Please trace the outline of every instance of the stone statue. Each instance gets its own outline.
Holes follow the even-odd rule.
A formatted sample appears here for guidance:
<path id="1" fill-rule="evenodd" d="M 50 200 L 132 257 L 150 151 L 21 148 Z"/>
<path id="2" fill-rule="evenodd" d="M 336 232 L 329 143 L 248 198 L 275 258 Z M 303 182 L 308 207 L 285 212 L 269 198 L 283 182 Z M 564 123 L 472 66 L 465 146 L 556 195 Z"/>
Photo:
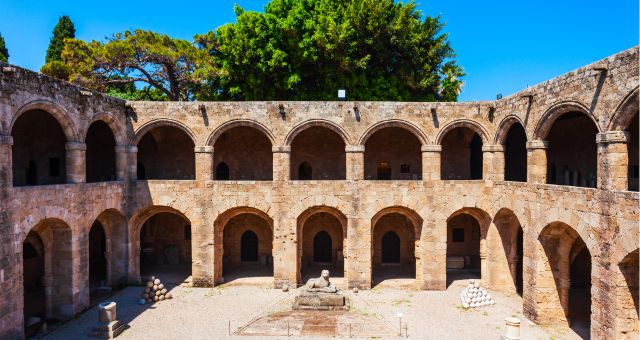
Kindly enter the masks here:
<path id="1" fill-rule="evenodd" d="M 337 293 L 337 289 L 329 280 L 330 276 L 328 270 L 322 270 L 320 278 L 309 279 L 306 285 L 306 291 L 309 292 L 334 293 Z"/>

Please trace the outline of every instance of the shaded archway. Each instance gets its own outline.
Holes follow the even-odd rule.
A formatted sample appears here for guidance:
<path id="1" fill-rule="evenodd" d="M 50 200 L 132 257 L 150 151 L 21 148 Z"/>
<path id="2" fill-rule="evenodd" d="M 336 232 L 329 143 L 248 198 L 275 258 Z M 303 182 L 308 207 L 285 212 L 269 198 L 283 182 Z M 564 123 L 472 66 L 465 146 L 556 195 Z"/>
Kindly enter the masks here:
<path id="1" fill-rule="evenodd" d="M 620 274 L 616 283 L 617 288 L 616 315 L 616 337 L 619 339 L 637 339 L 640 330 L 639 323 L 639 287 L 640 277 L 639 272 L 640 260 L 638 248 L 628 254 L 619 262 L 618 267 Z"/>
<path id="2" fill-rule="evenodd" d="M 262 131 L 250 126 L 237 126 L 227 130 L 217 137 L 214 144 L 214 164 L 216 167 L 220 164 L 224 163 L 227 167 L 228 177 L 219 179 L 236 180 L 260 180 L 265 181 L 272 180 L 273 167 L 272 144 L 270 140 Z M 218 179 L 218 174 L 216 170 L 216 179 Z"/>
<path id="3" fill-rule="evenodd" d="M 147 218 L 141 226 L 139 232 L 140 256 L 139 254 L 140 275 L 143 279 L 150 276 L 156 276 L 166 283 L 183 283 L 191 276 L 192 264 L 191 233 L 191 224 L 184 215 L 173 212 L 163 211 L 154 214 Z"/>
<path id="4" fill-rule="evenodd" d="M 377 130 L 366 140 L 364 156 L 364 178 L 370 180 L 413 180 L 421 179 L 422 173 L 421 142 L 413 133 L 401 127 L 392 126 Z M 380 166 L 383 162 L 388 168 L 384 171 L 380 172 Z"/>
<path id="5" fill-rule="evenodd" d="M 150 179 L 192 180 L 195 179 L 195 163 L 194 142 L 190 136 L 183 130 L 173 125 L 160 125 L 152 128 L 145 132 L 139 139 L 137 144 L 138 148 L 137 159 L 139 180 Z"/>
<path id="6" fill-rule="evenodd" d="M 40 329 L 43 321 L 48 320 L 68 320 L 74 315 L 73 294 L 73 267 L 72 244 L 72 232 L 68 225 L 61 220 L 49 218 L 41 221 L 28 233 L 23 242 L 23 274 L 25 333 L 29 334 Z"/>
<path id="7" fill-rule="evenodd" d="M 302 163 L 308 163 L 309 167 L 313 169 L 310 180 L 344 180 L 346 177 L 346 164 L 345 141 L 340 135 L 328 127 L 320 126 L 312 126 L 296 134 L 291 144 L 291 158 L 290 175 L 292 180 L 300 180 L 300 171 Z"/>
<path id="8" fill-rule="evenodd" d="M 346 229 L 347 219 L 342 213 L 332 208 L 321 206 L 319 207 L 309 208 L 298 217 L 298 242 L 298 282 L 303 283 L 310 278 L 319 276 L 321 270 L 326 269 L 330 270 L 331 276 L 336 279 L 336 283 L 341 284 L 346 275 L 345 270 L 345 257 L 347 252 L 346 245 Z"/>
<path id="9" fill-rule="evenodd" d="M 12 156 L 13 186 L 41 185 L 66 183 L 66 145 L 67 139 L 64 131 L 58 120 L 49 113 L 43 110 L 36 109 L 27 111 L 20 115 L 14 123 L 11 133 L 13 139 Z"/>
<path id="10" fill-rule="evenodd" d="M 482 170 L 483 162 L 482 147 L 483 143 L 482 138 L 477 132 L 468 127 L 460 126 L 447 131 L 441 142 L 442 147 L 441 158 L 441 179 L 459 179 L 463 180 L 474 179 L 482 179 Z"/>
<path id="11" fill-rule="evenodd" d="M 539 245 L 538 256 L 546 256 L 546 260 L 540 257 L 536 281 L 536 301 L 546 301 L 546 303 L 538 303 L 537 315 L 541 320 L 553 323 L 564 319 L 576 333 L 584 338 L 588 338 L 590 334 L 591 296 L 591 255 L 585 243 L 578 233 L 568 225 L 561 222 L 554 222 L 546 225 L 539 236 Z"/>
<path id="12" fill-rule="evenodd" d="M 499 210 L 493 220 L 492 226 L 488 230 L 486 240 L 486 254 L 487 268 L 489 272 L 489 283 L 492 289 L 508 292 L 515 292 L 522 296 L 523 288 L 523 259 L 524 255 L 523 242 L 523 230 L 518 219 L 511 210 L 504 208 Z"/>
<path id="13" fill-rule="evenodd" d="M 127 272 L 125 264 L 128 260 L 127 252 L 128 242 L 126 219 L 122 213 L 115 209 L 107 209 L 98 215 L 94 221 L 89 232 L 89 259 L 87 271 L 89 274 L 89 283 L 92 293 L 96 293 L 95 289 L 99 286 L 113 286 L 123 284 L 127 282 Z M 96 298 L 100 298 L 100 294 L 94 294 Z"/>
<path id="14" fill-rule="evenodd" d="M 222 214 L 216 221 L 216 240 L 221 240 L 221 247 L 216 246 L 215 255 L 221 265 L 221 277 L 217 279 L 217 283 L 228 282 L 245 278 L 252 278 L 261 277 L 268 278 L 268 283 L 271 284 L 273 275 L 273 223 L 270 217 L 263 212 L 250 208 L 236 208 Z"/>
<path id="15" fill-rule="evenodd" d="M 597 175 L 597 153 L 596 136 L 598 129 L 592 118 L 582 112 L 572 111 L 560 115 L 554 122 L 545 138 L 548 142 L 547 157 L 547 184 L 554 184 L 584 187 L 596 187 Z"/>
<path id="16" fill-rule="evenodd" d="M 504 151 L 505 163 L 504 176 L 506 181 L 512 181 L 527 182 L 527 154 L 526 145 L 527 139 L 524 127 L 518 122 L 511 125 L 504 141 Z"/>
<path id="17" fill-rule="evenodd" d="M 107 243 L 105 229 L 97 219 L 92 225 L 89 232 L 89 284 L 90 294 L 92 295 L 98 292 L 98 288 L 107 285 Z"/>
<path id="18" fill-rule="evenodd" d="M 625 131 L 630 135 L 627 143 L 628 155 L 628 191 L 639 191 L 639 164 L 640 160 L 639 151 L 639 115 L 637 111 L 635 116 Z"/>
<path id="19" fill-rule="evenodd" d="M 116 142 L 112 130 L 105 122 L 99 120 L 92 123 L 89 128 L 85 139 L 86 147 L 86 182 L 93 182 L 111 181 L 116 180 L 116 159 L 115 150 Z"/>
<path id="20" fill-rule="evenodd" d="M 372 218 L 372 285 L 385 284 L 396 286 L 404 286 L 415 287 L 419 265 L 416 254 L 420 238 L 421 218 L 413 211 L 403 207 L 390 207 L 379 212 Z"/>
<path id="21" fill-rule="evenodd" d="M 481 278 L 481 268 L 482 264 L 481 253 L 481 240 L 483 236 L 480 223 L 474 216 L 466 212 L 460 212 L 455 214 L 447 220 L 447 250 L 446 248 L 447 288 L 454 280 L 473 278 L 477 279 Z"/>

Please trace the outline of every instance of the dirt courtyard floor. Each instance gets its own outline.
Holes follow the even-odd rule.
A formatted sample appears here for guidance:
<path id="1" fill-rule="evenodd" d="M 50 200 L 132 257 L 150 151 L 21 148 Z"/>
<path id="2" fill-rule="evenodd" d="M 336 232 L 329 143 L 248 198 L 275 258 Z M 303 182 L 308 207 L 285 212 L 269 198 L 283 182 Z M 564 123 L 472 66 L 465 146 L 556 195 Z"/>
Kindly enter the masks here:
<path id="1" fill-rule="evenodd" d="M 215 339 L 232 338 L 255 339 L 288 339 L 298 337 L 309 339 L 324 339 L 332 337 L 341 337 L 390 339 L 399 338 L 399 324 L 398 313 L 402 313 L 402 337 L 417 339 L 498 339 L 505 329 L 505 317 L 514 316 L 521 319 L 521 339 L 580 339 L 578 335 L 569 328 L 557 329 L 537 326 L 521 316 L 522 302 L 519 296 L 489 291 L 496 301 L 496 306 L 465 310 L 461 307 L 459 296 L 469 280 L 464 279 L 453 281 L 445 291 L 413 291 L 402 279 L 397 285 L 391 280 L 378 285 L 373 289 L 356 293 L 344 291 L 352 306 L 349 312 L 327 312 L 317 315 L 289 311 L 297 289 L 286 292 L 270 288 L 271 278 L 258 277 L 235 280 L 214 288 L 191 288 L 188 283 L 170 288 L 174 298 L 151 305 L 140 306 L 136 303 L 143 287 L 129 287 L 113 295 L 109 300 L 117 302 L 117 318 L 127 325 L 127 329 L 115 339 Z M 97 321 L 98 309 L 94 307 L 46 335 L 44 339 L 85 339 Z"/>

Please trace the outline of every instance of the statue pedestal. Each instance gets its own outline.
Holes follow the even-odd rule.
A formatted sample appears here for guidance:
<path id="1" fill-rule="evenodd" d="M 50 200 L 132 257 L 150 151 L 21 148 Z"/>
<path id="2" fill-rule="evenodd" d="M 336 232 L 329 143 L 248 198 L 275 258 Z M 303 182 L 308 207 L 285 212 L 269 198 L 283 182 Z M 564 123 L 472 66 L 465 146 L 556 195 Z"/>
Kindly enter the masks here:
<path id="1" fill-rule="evenodd" d="M 337 293 L 309 292 L 303 292 L 295 298 L 292 309 L 297 310 L 339 310 L 341 309 L 348 310 L 347 298 L 344 295 Z"/>
<path id="2" fill-rule="evenodd" d="M 105 323 L 101 323 L 93 328 L 91 334 L 91 338 L 98 339 L 112 339 L 116 337 L 125 329 L 124 324 L 117 320 L 111 322 Z"/>

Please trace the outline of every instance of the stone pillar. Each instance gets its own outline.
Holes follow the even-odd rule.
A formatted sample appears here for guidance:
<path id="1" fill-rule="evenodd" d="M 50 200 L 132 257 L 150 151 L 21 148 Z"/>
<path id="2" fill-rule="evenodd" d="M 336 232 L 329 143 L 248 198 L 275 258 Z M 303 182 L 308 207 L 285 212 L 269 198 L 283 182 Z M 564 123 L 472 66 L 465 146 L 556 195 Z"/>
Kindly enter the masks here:
<path id="1" fill-rule="evenodd" d="M 627 144 L 629 139 L 628 133 L 623 131 L 610 131 L 603 133 L 597 133 L 596 140 L 598 148 L 597 188 L 609 190 L 628 190 L 628 162 L 629 164 Z"/>
<path id="2" fill-rule="evenodd" d="M 528 167 L 527 171 L 529 183 L 542 184 L 546 184 L 547 178 L 547 157 L 546 150 L 548 147 L 548 141 L 534 140 L 526 143 L 527 151 L 527 163 Z"/>
<path id="3" fill-rule="evenodd" d="M 115 148 L 116 175 L 116 179 L 119 181 L 126 180 L 127 170 L 127 145 L 116 145 Z"/>
<path id="4" fill-rule="evenodd" d="M 274 220 L 273 254 L 274 284 L 274 288 L 281 288 L 284 283 L 295 288 L 297 283 L 301 284 L 304 282 L 298 282 L 298 274 L 299 270 L 297 237 L 296 228 L 296 219 L 287 217 L 285 211 Z"/>
<path id="5" fill-rule="evenodd" d="M 0 186 L 3 188 L 7 188 L 11 187 L 13 183 L 12 168 L 12 150 L 13 140 L 12 136 L 8 136 L 0 135 Z"/>
<path id="6" fill-rule="evenodd" d="M 446 260 L 447 238 L 447 223 L 445 219 L 439 220 L 424 221 L 424 226 L 421 237 L 422 241 L 421 253 L 422 251 L 421 261 L 422 273 L 420 285 L 420 289 L 425 290 L 446 290 Z"/>
<path id="7" fill-rule="evenodd" d="M 360 289 L 371 289 L 372 266 L 371 255 L 371 233 L 372 229 L 369 226 L 370 220 L 350 217 L 347 222 L 347 254 L 345 254 L 345 277 L 347 281 L 348 288 L 358 287 Z"/>
<path id="8" fill-rule="evenodd" d="M 272 146 L 273 158 L 273 181 L 286 181 L 290 180 L 290 160 L 291 146 Z"/>
<path id="9" fill-rule="evenodd" d="M 490 286 L 491 279 L 491 275 L 490 266 L 487 257 L 487 242 L 486 238 L 481 238 L 480 241 L 479 255 L 481 268 L 481 285 L 485 287 Z"/>
<path id="10" fill-rule="evenodd" d="M 125 175 L 127 179 L 133 181 L 137 180 L 137 156 L 138 148 L 135 146 L 129 146 L 126 151 L 127 162 L 126 173 Z"/>
<path id="11" fill-rule="evenodd" d="M 195 154 L 196 172 L 196 180 L 200 180 L 204 181 L 213 179 L 213 154 L 214 150 L 213 146 L 195 146 L 194 150 Z"/>
<path id="12" fill-rule="evenodd" d="M 82 183 L 86 182 L 86 144 L 82 143 L 74 142 L 68 142 L 66 145 L 66 182 L 70 184 L 78 183 Z"/>
<path id="13" fill-rule="evenodd" d="M 505 167 L 504 150 L 503 145 L 498 144 L 494 145 L 482 145 L 483 159 L 483 179 L 492 180 L 496 181 L 499 180 L 504 180 L 504 165 Z"/>
<path id="14" fill-rule="evenodd" d="M 347 180 L 358 181 L 364 179 L 364 146 L 360 145 L 348 145 L 345 147 L 346 157 L 346 166 L 347 170 L 346 177 Z"/>
<path id="15" fill-rule="evenodd" d="M 442 145 L 424 145 L 421 147 L 422 155 L 422 177 L 423 181 L 432 181 L 441 179 L 441 157 Z"/>

